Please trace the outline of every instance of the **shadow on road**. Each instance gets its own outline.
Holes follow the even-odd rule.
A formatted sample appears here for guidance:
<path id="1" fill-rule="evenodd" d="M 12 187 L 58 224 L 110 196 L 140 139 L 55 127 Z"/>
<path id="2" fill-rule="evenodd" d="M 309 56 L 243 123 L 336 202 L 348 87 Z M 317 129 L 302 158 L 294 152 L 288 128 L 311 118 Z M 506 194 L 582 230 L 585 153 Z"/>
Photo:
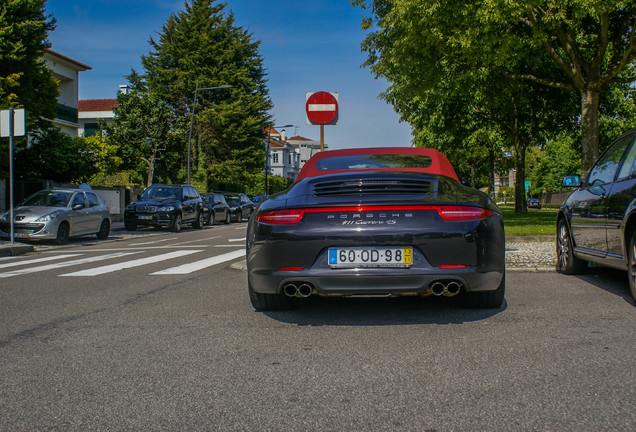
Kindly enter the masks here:
<path id="1" fill-rule="evenodd" d="M 383 326 L 431 324 L 436 325 L 461 324 L 487 319 L 501 313 L 507 309 L 506 301 L 499 309 L 467 309 L 460 306 L 456 299 L 441 297 L 354 298 L 331 298 L 315 297 L 309 299 L 292 311 L 278 312 L 266 312 L 265 315 L 277 321 L 304 326 Z"/>
<path id="2" fill-rule="evenodd" d="M 583 274 L 575 276 L 579 279 L 590 284 L 623 298 L 628 303 L 632 305 L 636 305 L 630 293 L 627 272 L 602 266 L 590 266 Z"/>

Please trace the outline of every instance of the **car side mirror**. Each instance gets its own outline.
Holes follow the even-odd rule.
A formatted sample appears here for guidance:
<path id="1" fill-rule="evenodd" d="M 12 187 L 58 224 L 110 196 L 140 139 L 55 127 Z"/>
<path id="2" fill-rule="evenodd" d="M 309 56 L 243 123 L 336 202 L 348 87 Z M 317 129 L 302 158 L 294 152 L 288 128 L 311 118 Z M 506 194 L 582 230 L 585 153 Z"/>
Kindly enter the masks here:
<path id="1" fill-rule="evenodd" d="M 567 175 L 569 176 L 565 176 L 562 180 L 562 185 L 566 187 L 580 187 L 581 185 L 581 176 L 579 175 Z"/>

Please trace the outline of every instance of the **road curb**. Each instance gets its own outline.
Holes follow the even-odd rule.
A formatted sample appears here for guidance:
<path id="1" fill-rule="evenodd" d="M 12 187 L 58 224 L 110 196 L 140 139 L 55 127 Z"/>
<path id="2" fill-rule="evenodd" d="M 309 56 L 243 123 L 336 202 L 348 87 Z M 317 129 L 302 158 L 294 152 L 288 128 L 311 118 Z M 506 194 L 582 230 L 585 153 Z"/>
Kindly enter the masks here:
<path id="1" fill-rule="evenodd" d="M 18 245 L 14 244 L 13 245 L 9 244 L 0 244 L 0 257 L 17 256 L 25 254 L 34 251 L 34 245 L 26 245 L 22 244 Z"/>

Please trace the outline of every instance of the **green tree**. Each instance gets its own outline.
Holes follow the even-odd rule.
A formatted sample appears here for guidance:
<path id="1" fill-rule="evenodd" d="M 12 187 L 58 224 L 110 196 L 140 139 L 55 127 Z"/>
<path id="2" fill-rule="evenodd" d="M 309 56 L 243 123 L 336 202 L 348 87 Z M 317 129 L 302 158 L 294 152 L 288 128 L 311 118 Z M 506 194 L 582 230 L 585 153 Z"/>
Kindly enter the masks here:
<path id="1" fill-rule="evenodd" d="M 114 144 L 112 138 L 108 136 L 102 136 L 97 134 L 89 137 L 82 138 L 83 143 L 86 150 L 92 157 L 95 162 L 95 168 L 97 169 L 98 173 L 106 176 L 116 174 L 119 170 L 123 161 L 119 153 L 120 146 Z"/>
<path id="2" fill-rule="evenodd" d="M 63 183 L 72 183 L 84 181 L 99 171 L 98 166 L 98 160 L 95 154 L 87 149 L 84 139 L 70 137 L 58 128 L 51 128 L 36 132 L 31 136 L 31 146 L 21 150 L 15 156 L 15 170 L 18 178 L 25 179 L 32 179 L 36 178 L 47 179 Z"/>
<path id="3" fill-rule="evenodd" d="M 169 164 L 176 159 L 171 110 L 167 103 L 156 94 L 149 91 L 143 80 L 134 72 L 128 78 L 131 83 L 128 93 L 120 92 L 117 97 L 119 106 L 114 109 L 114 123 L 110 125 L 103 125 L 108 132 L 109 139 L 120 147 L 118 155 L 122 161 L 121 168 L 130 169 L 145 173 L 147 187 L 156 179 L 168 183 L 178 181 L 178 172 Z"/>
<path id="4" fill-rule="evenodd" d="M 541 87 L 535 84 L 508 79 L 496 68 L 483 66 L 483 62 L 474 61 L 476 54 L 469 31 L 464 31 L 468 36 L 457 34 L 457 28 L 472 28 L 471 18 L 480 12 L 472 3 L 462 4 L 404 0 L 371 2 L 375 19 L 363 22 L 363 27 L 369 29 L 374 22 L 378 27 L 365 39 L 362 48 L 370 55 L 365 64 L 378 76 L 383 76 L 392 84 L 382 97 L 392 103 L 402 118 L 413 126 L 416 145 L 431 146 L 442 149 L 460 169 L 468 163 L 471 167 L 471 177 L 475 180 L 477 171 L 486 173 L 491 188 L 495 162 L 507 150 L 514 155 L 516 174 L 515 209 L 519 212 L 526 212 L 524 189 L 526 148 L 543 143 L 548 132 L 559 130 L 568 123 L 572 113 L 570 101 L 561 90 Z M 536 52 L 517 56 L 512 66 L 525 67 L 528 63 L 538 69 L 551 66 L 535 59 Z"/>
<path id="5" fill-rule="evenodd" d="M 5 0 L 0 3 L 0 108 L 17 107 L 25 108 L 27 119 L 27 129 L 32 131 L 35 126 L 41 127 L 47 125 L 40 122 L 44 118 L 54 118 L 58 88 L 50 70 L 46 66 L 43 59 L 44 50 L 49 47 L 48 32 L 55 28 L 55 20 L 45 15 L 45 0 Z"/>
<path id="6" fill-rule="evenodd" d="M 192 158 L 194 175 L 201 182 L 198 187 L 205 187 L 201 175 L 214 177 L 204 183 L 222 181 L 224 173 L 217 169 L 211 169 L 214 165 L 231 166 L 248 174 L 254 174 L 262 169 L 264 154 L 262 143 L 263 133 L 269 118 L 267 111 L 272 107 L 267 92 L 264 68 L 258 50 L 259 43 L 252 41 L 252 36 L 241 27 L 236 26 L 233 14 L 224 12 L 225 4 L 210 0 L 194 0 L 186 2 L 184 10 L 169 17 L 162 29 L 157 40 L 150 39 L 152 51 L 141 59 L 150 93 L 156 95 L 171 108 L 173 132 L 177 136 L 181 158 L 181 170 L 187 165 L 187 142 L 197 80 L 201 89 L 230 84 L 230 89 L 202 91 L 198 92 L 194 131 L 192 137 Z"/>
<path id="7" fill-rule="evenodd" d="M 422 71 L 424 76 L 420 85 L 428 85 L 427 80 L 439 70 L 429 67 L 446 60 L 468 68 L 484 67 L 499 71 L 506 77 L 521 81 L 533 82 L 545 87 L 570 91 L 579 98 L 579 119 L 583 154 L 582 167 L 584 171 L 589 169 L 599 153 L 598 113 L 601 96 L 612 84 L 632 82 L 635 78 L 633 71 L 636 43 L 634 24 L 636 8 L 633 3 L 619 0 L 571 0 L 567 2 L 541 0 L 533 3 L 523 0 L 500 1 L 490 0 L 439 2 L 435 0 L 353 0 L 354 4 L 372 11 L 372 17 L 363 20 L 363 28 L 376 30 L 367 37 L 363 47 L 369 54 L 369 63 L 376 67 L 380 65 L 398 75 Z M 390 79 L 391 83 L 405 84 Z M 375 70 L 384 76 L 383 70 Z"/>
<path id="8" fill-rule="evenodd" d="M 561 190 L 561 180 L 563 176 L 571 174 L 580 174 L 581 165 L 579 160 L 580 154 L 576 140 L 573 135 L 564 133 L 550 140 L 541 148 L 533 148 L 532 154 L 528 161 L 528 178 L 531 182 L 532 186 L 533 195 L 537 195 L 544 190 L 547 192 L 555 192 Z"/>

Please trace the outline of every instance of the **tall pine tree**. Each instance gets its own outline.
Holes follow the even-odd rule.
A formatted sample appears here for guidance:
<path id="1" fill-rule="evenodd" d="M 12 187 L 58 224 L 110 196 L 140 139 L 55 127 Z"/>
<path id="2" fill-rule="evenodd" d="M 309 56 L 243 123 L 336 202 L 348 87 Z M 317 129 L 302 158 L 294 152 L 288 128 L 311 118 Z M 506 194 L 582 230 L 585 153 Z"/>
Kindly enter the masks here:
<path id="1" fill-rule="evenodd" d="M 26 112 L 28 129 L 32 130 L 34 123 L 39 123 L 42 117 L 55 118 L 56 99 L 58 92 L 58 88 L 50 70 L 45 66 L 43 58 L 44 49 L 50 46 L 47 33 L 55 28 L 55 20 L 45 15 L 45 0 L 2 0 L 0 4 L 0 108 L 17 107 L 24 107 Z"/>
<path id="2" fill-rule="evenodd" d="M 191 141 L 193 182 L 200 186 L 215 187 L 220 178 L 207 179 L 207 185 L 201 185 L 207 175 L 217 176 L 222 174 L 214 166 L 231 161 L 227 166 L 250 173 L 256 173 L 262 169 L 264 157 L 262 142 L 264 128 L 269 118 L 267 111 L 271 108 L 262 59 L 258 52 L 259 42 L 252 41 L 252 35 L 237 25 L 232 12 L 225 13 L 225 4 L 212 0 L 194 0 L 185 3 L 183 11 L 170 16 L 160 31 L 158 40 L 150 39 L 151 52 L 142 58 L 145 80 L 151 93 L 155 94 L 170 107 L 174 115 L 172 123 L 174 139 L 166 147 L 166 157 L 178 160 L 181 171 L 187 166 L 187 146 L 191 116 L 197 83 L 200 89 L 228 85 L 232 88 L 198 91 L 194 128 Z"/>

